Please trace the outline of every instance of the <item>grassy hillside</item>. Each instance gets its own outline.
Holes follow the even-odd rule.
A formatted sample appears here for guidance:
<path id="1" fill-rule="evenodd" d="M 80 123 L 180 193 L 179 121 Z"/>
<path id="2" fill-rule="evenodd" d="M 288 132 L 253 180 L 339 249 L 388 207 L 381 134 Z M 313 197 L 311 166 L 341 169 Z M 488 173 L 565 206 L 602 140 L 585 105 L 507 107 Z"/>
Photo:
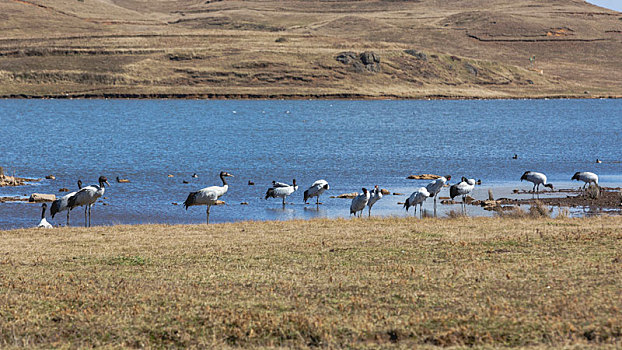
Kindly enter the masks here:
<path id="1" fill-rule="evenodd" d="M 351 97 L 374 98 L 472 97 L 622 96 L 622 14 L 576 0 L 538 1 L 534 0 L 404 1 L 387 0 L 365 1 L 202 1 L 64 0 L 7 0 L 0 3 L 0 96 L 115 96 L 138 97 L 160 96 L 183 97 Z"/>
<path id="2" fill-rule="evenodd" d="M 0 231 L 0 347 L 202 347 L 312 346 L 368 348 L 394 345 L 402 348 L 460 346 L 554 348 L 565 346 L 593 346 L 615 348 L 622 345 L 622 297 L 622 217 L 601 217 L 585 219 L 507 219 L 491 218 L 425 219 L 405 218 L 263 222 L 184 226 L 126 226 Z"/>

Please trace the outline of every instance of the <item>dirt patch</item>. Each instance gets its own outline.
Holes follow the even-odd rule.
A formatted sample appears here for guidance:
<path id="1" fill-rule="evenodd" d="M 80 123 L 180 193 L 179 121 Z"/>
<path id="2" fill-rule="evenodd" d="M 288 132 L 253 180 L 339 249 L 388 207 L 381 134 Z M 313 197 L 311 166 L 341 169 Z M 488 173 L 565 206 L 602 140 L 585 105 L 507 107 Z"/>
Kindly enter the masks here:
<path id="1" fill-rule="evenodd" d="M 561 194 L 568 193 L 565 197 L 546 197 L 521 199 L 500 198 L 493 202 L 499 205 L 532 205 L 537 201 L 545 205 L 563 207 L 595 207 L 609 209 L 617 209 L 622 210 L 622 188 L 618 188 L 601 187 L 599 195 L 594 199 L 588 191 L 578 194 L 573 190 L 568 190 L 562 189 L 556 192 Z M 470 204 L 483 206 L 489 201 L 475 201 Z"/>

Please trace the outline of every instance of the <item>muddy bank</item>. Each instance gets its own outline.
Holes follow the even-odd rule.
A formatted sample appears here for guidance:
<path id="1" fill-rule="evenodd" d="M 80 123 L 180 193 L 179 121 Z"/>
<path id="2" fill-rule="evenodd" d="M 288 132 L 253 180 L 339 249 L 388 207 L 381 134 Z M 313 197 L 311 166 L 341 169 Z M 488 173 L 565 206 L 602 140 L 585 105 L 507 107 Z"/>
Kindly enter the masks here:
<path id="1" fill-rule="evenodd" d="M 510 205 L 529 205 L 533 204 L 537 201 L 546 205 L 561 207 L 596 207 L 606 209 L 615 209 L 622 210 L 622 188 L 618 187 L 614 188 L 606 187 L 602 187 L 598 196 L 590 195 L 589 190 L 584 193 L 575 190 L 563 189 L 556 191 L 559 195 L 558 197 L 536 196 L 532 198 L 518 199 L 500 198 L 495 201 L 499 205 L 505 206 Z M 486 201 L 473 201 L 471 204 L 484 206 Z M 531 192 L 523 192 L 519 194 L 531 194 Z M 547 191 L 542 193 L 552 193 Z"/>

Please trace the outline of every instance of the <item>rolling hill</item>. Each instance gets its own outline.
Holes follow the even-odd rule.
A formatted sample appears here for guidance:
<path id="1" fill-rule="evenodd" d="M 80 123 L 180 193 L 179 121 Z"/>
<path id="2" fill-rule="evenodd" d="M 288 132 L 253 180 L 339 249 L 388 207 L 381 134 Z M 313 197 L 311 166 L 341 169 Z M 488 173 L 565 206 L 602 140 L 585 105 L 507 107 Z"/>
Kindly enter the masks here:
<path id="1" fill-rule="evenodd" d="M 604 9 L 578 0 L 535 1 L 469 0 L 273 1 L 201 0 L 164 1 L 118 0 L 7 0 L 0 3 L 0 97 L 86 97 L 269 98 L 477 98 L 622 97 L 622 13 Z"/>

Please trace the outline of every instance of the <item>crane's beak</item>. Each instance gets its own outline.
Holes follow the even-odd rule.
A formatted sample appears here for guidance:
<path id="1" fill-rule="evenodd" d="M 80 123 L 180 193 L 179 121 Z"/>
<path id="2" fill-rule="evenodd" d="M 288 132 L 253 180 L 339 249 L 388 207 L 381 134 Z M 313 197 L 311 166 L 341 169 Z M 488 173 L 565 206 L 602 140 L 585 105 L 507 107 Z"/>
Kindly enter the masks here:
<path id="1" fill-rule="evenodd" d="M 234 177 L 234 175 L 227 173 L 226 172 L 225 176 L 230 177 Z"/>
<path id="2" fill-rule="evenodd" d="M 111 185 L 106 179 L 105 183 L 110 187 Z"/>

